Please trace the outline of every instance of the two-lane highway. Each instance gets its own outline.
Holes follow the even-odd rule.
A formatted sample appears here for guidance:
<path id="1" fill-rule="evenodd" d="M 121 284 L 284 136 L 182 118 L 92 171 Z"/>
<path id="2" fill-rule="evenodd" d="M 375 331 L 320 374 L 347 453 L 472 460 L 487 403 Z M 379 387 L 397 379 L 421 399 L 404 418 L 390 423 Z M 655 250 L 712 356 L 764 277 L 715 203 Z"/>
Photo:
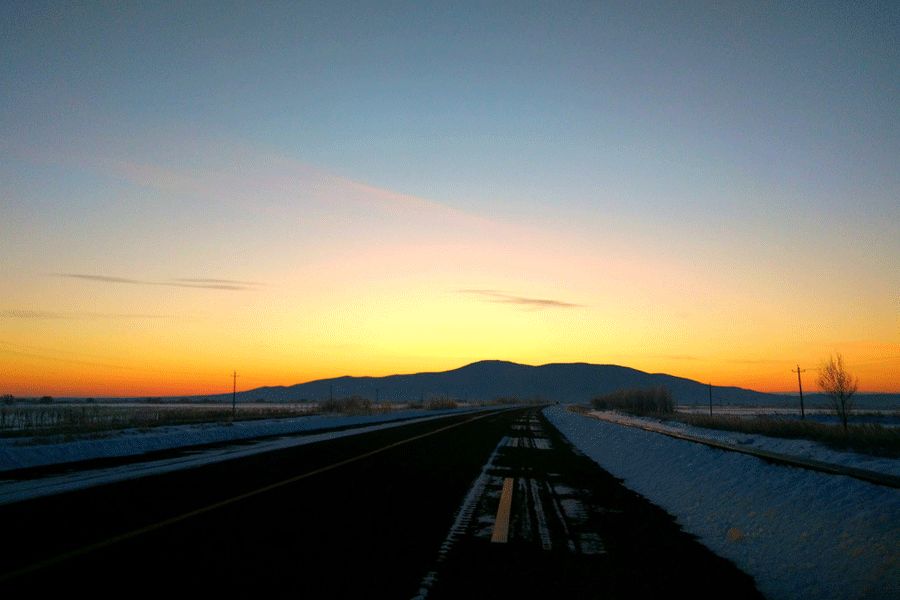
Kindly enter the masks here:
<path id="1" fill-rule="evenodd" d="M 322 597 L 500 597 L 631 596 L 635 590 L 726 592 L 729 596 L 752 597 L 752 580 L 678 530 L 671 518 L 628 490 L 585 458 L 577 455 L 545 422 L 537 409 L 515 409 L 455 416 L 337 439 L 0 507 L 0 588 L 31 593 L 78 590 L 100 597 L 196 592 L 205 594 Z M 508 540 L 503 543 L 491 542 L 505 481 L 509 480 Z"/>
<path id="2" fill-rule="evenodd" d="M 391 597 L 410 596 L 447 528 L 456 506 L 478 472 L 485 458 L 510 426 L 514 413 L 495 412 L 458 416 L 319 443 L 0 507 L 3 538 L 0 559 L 2 585 L 35 592 L 48 588 L 80 588 L 103 595 L 120 594 L 125 589 L 165 591 L 175 584 L 231 592 L 239 588 L 306 593 L 316 597 L 365 595 L 376 589 Z"/>

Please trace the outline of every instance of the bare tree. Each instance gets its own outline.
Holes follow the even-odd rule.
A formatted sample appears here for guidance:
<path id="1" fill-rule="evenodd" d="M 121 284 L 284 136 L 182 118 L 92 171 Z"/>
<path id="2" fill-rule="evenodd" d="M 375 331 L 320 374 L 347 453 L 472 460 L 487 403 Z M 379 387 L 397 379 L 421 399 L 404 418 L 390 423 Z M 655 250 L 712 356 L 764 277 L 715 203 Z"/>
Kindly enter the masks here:
<path id="1" fill-rule="evenodd" d="M 828 396 L 831 408 L 840 419 L 846 434 L 848 425 L 848 418 L 853 406 L 853 396 L 857 391 L 858 379 L 848 372 L 845 368 L 841 354 L 837 353 L 836 357 L 830 357 L 821 367 L 817 383 L 824 393 Z"/>

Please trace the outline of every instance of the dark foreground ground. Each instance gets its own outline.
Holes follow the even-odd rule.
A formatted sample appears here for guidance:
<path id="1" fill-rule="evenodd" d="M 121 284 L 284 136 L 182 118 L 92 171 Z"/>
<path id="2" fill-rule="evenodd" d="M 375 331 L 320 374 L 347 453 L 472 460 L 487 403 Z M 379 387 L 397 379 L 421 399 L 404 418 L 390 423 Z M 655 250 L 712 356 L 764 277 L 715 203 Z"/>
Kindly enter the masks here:
<path id="1" fill-rule="evenodd" d="M 311 598 L 506 598 L 624 598 L 685 594 L 691 597 L 758 598 L 750 578 L 679 530 L 670 516 L 632 492 L 569 446 L 534 408 L 477 415 L 462 415 L 248 457 L 185 471 L 156 476 L 0 507 L 0 585 L 5 597 L 79 591 L 94 597 L 161 595 L 288 596 Z M 506 543 L 491 542 L 502 486 L 508 478 L 512 507 Z"/>

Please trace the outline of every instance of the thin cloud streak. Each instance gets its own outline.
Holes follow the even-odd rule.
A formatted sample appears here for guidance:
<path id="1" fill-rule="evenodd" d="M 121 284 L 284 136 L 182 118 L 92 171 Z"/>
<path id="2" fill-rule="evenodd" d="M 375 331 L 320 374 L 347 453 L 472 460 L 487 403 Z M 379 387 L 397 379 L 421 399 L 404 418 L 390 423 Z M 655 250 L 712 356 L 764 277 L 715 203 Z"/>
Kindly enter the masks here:
<path id="1" fill-rule="evenodd" d="M 299 195 L 324 201 L 328 207 L 336 201 L 342 207 L 374 209 L 400 214 L 415 212 L 426 212 L 446 218 L 460 219 L 470 223 L 490 223 L 494 220 L 477 213 L 468 212 L 438 201 L 371 185 L 268 151 L 228 142 L 232 150 L 225 160 L 198 170 L 187 170 L 151 162 L 107 157 L 116 152 L 115 145 L 103 155 L 78 159 L 78 164 L 122 178 L 131 183 L 160 190 L 209 198 L 228 198 L 241 201 L 254 200 L 247 204 L 257 210 L 280 210 L 285 207 L 281 201 L 264 206 L 259 196 L 292 197 Z M 184 146 L 184 140 L 178 135 L 165 138 L 162 143 L 174 146 Z M 71 162 L 69 155 L 58 157 L 51 154 L 45 160 L 56 162 Z M 223 142 L 218 140 L 204 142 L 219 150 Z M 20 154 L 34 154 L 39 152 L 27 148 Z M 241 173 L 236 175 L 234 164 L 240 165 Z"/>
<path id="2" fill-rule="evenodd" d="M 506 293 L 498 290 L 482 289 L 461 289 L 457 291 L 463 294 L 479 296 L 486 301 L 496 303 L 512 304 L 522 306 L 536 308 L 578 308 L 583 307 L 583 305 L 555 299 L 535 298 L 519 296 Z"/>
<path id="3" fill-rule="evenodd" d="M 669 360 L 688 361 L 696 361 L 701 360 L 700 357 L 692 355 L 654 355 L 653 358 L 665 359 Z"/>
<path id="4" fill-rule="evenodd" d="M 725 359 L 730 363 L 735 364 L 758 365 L 790 364 L 791 361 L 783 359 Z"/>
<path id="5" fill-rule="evenodd" d="M 0 318 L 23 319 L 54 320 L 53 319 L 73 320 L 88 319 L 86 320 L 101 319 L 170 319 L 175 318 L 170 315 L 148 314 L 116 313 L 72 312 L 62 312 L 22 309 L 8 309 L 4 310 L 0 310 Z"/>
<path id="6" fill-rule="evenodd" d="M 238 285 L 216 284 L 195 284 L 171 282 L 150 282 L 147 284 L 152 285 L 174 287 L 189 288 L 210 289 L 232 291 L 243 291 L 253 289 L 251 286 Z"/>
<path id="7" fill-rule="evenodd" d="M 262 286 L 266 284 L 259 282 L 238 280 L 226 279 L 200 278 L 176 278 L 171 281 L 193 284 L 215 284 L 230 285 L 253 286 Z"/>
<path id="8" fill-rule="evenodd" d="M 200 278 L 178 278 L 166 281 L 143 280 L 128 278 L 76 273 L 59 273 L 55 275 L 60 277 L 87 280 L 104 283 L 173 287 L 207 289 L 231 291 L 242 291 L 255 289 L 264 284 L 254 282 L 220 279 Z"/>
<path id="9" fill-rule="evenodd" d="M 0 354 L 4 354 L 49 361 L 64 363 L 136 372 L 155 373 L 164 373 L 168 375 L 179 375 L 191 377 L 197 377 L 197 373 L 167 369 L 162 369 L 116 364 L 103 357 L 27 345 L 14 344 L 0 340 Z"/>
<path id="10" fill-rule="evenodd" d="M 65 273 L 61 273 L 57 276 L 64 277 L 89 280 L 110 283 L 141 284 L 147 284 L 148 282 L 126 278 L 86 274 Z"/>

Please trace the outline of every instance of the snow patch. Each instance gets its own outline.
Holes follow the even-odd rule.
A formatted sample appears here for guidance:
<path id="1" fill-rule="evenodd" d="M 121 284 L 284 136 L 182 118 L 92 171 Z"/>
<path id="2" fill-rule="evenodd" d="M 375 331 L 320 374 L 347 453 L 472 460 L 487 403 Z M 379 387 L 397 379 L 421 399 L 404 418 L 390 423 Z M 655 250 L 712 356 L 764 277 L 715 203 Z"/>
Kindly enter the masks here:
<path id="1" fill-rule="evenodd" d="M 721 450 L 575 414 L 562 407 L 548 407 L 544 412 L 550 422 L 577 448 L 632 489 L 674 515 L 685 530 L 697 536 L 702 543 L 755 578 L 760 591 L 770 599 L 809 598 L 900 598 L 900 491 L 846 477 L 775 465 L 754 457 Z M 771 449 L 762 436 L 739 435 L 767 448 L 789 455 L 787 444 Z M 826 457 L 806 445 L 804 452 L 813 452 L 812 459 L 836 462 L 833 450 Z M 861 465 L 855 455 L 842 464 L 872 469 L 871 461 Z"/>
<path id="2" fill-rule="evenodd" d="M 591 415 L 596 416 L 608 421 L 651 428 L 658 431 L 685 434 L 728 444 L 742 445 L 762 450 L 844 466 L 900 476 L 900 460 L 874 456 L 848 451 L 844 452 L 836 450 L 816 441 L 799 439 L 778 438 L 755 434 L 710 429 L 693 426 L 675 421 L 662 421 L 653 418 L 632 416 L 610 411 L 589 411 Z"/>

